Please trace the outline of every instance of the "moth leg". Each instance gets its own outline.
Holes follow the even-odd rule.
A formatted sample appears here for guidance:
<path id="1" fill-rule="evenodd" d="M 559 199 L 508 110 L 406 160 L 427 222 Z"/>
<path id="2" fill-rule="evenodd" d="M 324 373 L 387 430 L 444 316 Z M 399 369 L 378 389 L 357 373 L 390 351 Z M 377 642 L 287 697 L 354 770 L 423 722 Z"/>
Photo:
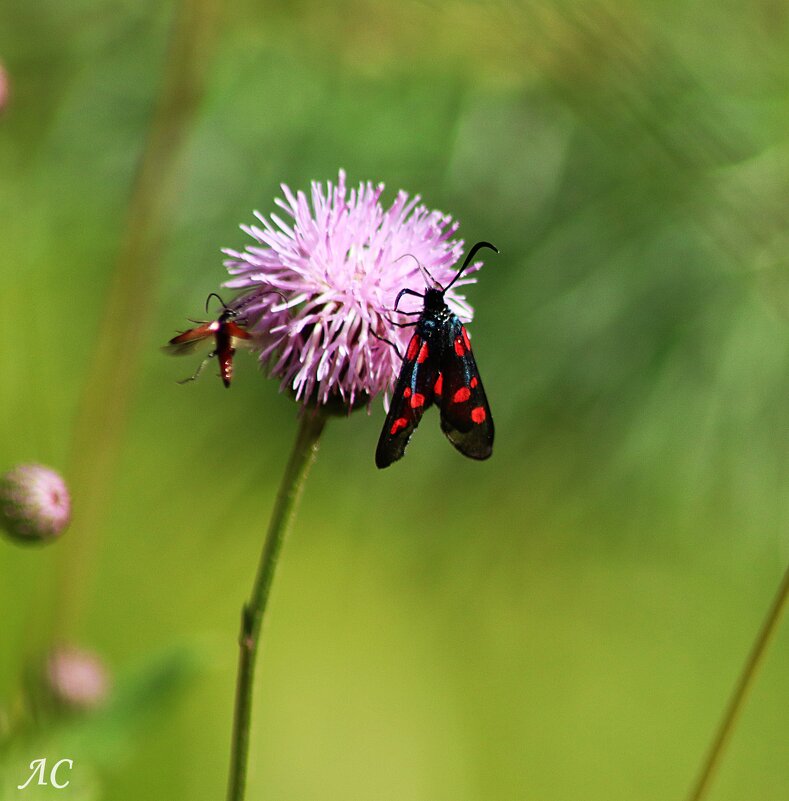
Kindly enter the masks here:
<path id="1" fill-rule="evenodd" d="M 394 311 L 399 311 L 397 307 L 403 295 L 410 295 L 422 298 L 425 296 L 413 290 L 406 288 L 399 291 L 394 306 Z"/>
<path id="2" fill-rule="evenodd" d="M 370 333 L 376 338 L 383 342 L 393 347 L 399 358 L 402 360 L 403 356 L 396 344 L 390 340 L 384 337 L 379 335 L 371 330 Z"/>
<path id="3" fill-rule="evenodd" d="M 177 381 L 178 384 L 185 384 L 195 380 L 199 377 L 208 361 L 216 355 L 216 351 L 212 351 L 200 364 L 198 368 L 195 373 L 191 376 L 181 380 Z"/>

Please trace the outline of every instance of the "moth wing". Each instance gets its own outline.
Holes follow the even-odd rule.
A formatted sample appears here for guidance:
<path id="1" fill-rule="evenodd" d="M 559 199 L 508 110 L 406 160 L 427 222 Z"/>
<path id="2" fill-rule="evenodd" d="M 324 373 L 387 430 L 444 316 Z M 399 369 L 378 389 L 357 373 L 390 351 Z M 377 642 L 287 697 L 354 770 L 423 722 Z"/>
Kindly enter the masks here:
<path id="1" fill-rule="evenodd" d="M 218 325 L 216 322 L 209 322 L 183 332 L 172 338 L 161 350 L 171 355 L 187 355 L 193 352 L 216 333 Z"/>
<path id="2" fill-rule="evenodd" d="M 228 335 L 232 338 L 234 347 L 244 346 L 249 344 L 247 341 L 252 339 L 252 334 L 235 322 L 230 321 L 223 324 Z M 242 340 L 244 341 L 237 342 L 234 340 Z"/>
<path id="3" fill-rule="evenodd" d="M 390 406 L 377 446 L 375 460 L 378 468 L 385 468 L 402 457 L 410 438 L 420 421 L 424 410 L 433 404 L 434 397 L 433 390 L 437 374 L 435 361 L 429 358 L 428 344 L 420 335 L 415 333 L 409 344 L 394 391 Z"/>
<path id="4" fill-rule="evenodd" d="M 494 437 L 494 424 L 486 396 L 464 326 L 457 320 L 453 328 L 452 346 L 445 348 L 436 385 L 435 399 L 440 408 L 441 426 L 443 432 L 454 446 L 467 457 L 482 460 L 491 457 Z"/>

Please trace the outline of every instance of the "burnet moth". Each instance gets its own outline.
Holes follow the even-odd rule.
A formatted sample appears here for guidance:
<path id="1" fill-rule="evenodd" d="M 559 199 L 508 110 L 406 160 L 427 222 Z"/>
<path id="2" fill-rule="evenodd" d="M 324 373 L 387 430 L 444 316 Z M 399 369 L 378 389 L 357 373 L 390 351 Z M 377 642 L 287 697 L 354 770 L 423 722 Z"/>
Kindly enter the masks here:
<path id="1" fill-rule="evenodd" d="M 233 372 L 233 359 L 236 349 L 252 338 L 251 334 L 246 331 L 239 319 L 239 310 L 229 306 L 215 293 L 211 293 L 206 300 L 206 312 L 211 297 L 216 297 L 222 305 L 222 312 L 215 321 L 193 321 L 201 323 L 196 327 L 185 331 L 172 338 L 163 349 L 172 355 L 186 355 L 192 353 L 202 343 L 213 337 L 214 348 L 202 362 L 194 374 L 178 383 L 186 383 L 197 378 L 209 360 L 214 357 L 218 359 L 221 378 L 225 386 L 229 388 Z"/>
<path id="2" fill-rule="evenodd" d="M 439 406 L 441 428 L 451 443 L 465 456 L 481 460 L 491 457 L 495 427 L 471 348 L 468 333 L 457 315 L 450 310 L 444 299 L 445 293 L 458 279 L 481 247 L 499 251 L 489 242 L 479 242 L 472 247 L 454 278 L 445 288 L 435 283 L 422 294 L 409 289 L 403 289 L 398 293 L 394 307 L 395 312 L 403 295 L 411 295 L 423 298 L 424 304 L 416 323 L 398 323 L 400 327 L 415 325 L 415 332 L 409 343 L 394 391 L 390 407 L 377 446 L 375 459 L 378 468 L 385 468 L 402 457 L 407 445 L 425 410 L 434 403 Z"/>

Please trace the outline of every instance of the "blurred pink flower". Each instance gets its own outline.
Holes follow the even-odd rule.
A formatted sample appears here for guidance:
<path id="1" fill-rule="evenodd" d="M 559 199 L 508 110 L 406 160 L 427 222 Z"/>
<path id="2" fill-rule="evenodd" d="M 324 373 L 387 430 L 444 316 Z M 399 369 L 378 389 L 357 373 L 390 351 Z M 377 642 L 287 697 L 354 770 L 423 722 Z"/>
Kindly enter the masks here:
<path id="1" fill-rule="evenodd" d="M 55 649 L 47 660 L 45 677 L 49 691 L 58 703 L 75 710 L 93 709 L 99 706 L 106 700 L 110 685 L 109 675 L 102 661 L 94 653 L 71 646 L 62 646 Z"/>
<path id="2" fill-rule="evenodd" d="M 6 108 L 10 94 L 10 86 L 8 74 L 1 61 L 0 64 L 0 113 Z"/>
<path id="3" fill-rule="evenodd" d="M 70 523 L 71 505 L 68 489 L 60 474 L 48 467 L 37 464 L 22 464 L 0 476 L 0 527 L 18 541 L 31 542 L 44 542 L 56 539 Z"/>
<path id="4" fill-rule="evenodd" d="M 452 239 L 459 225 L 450 216 L 422 205 L 402 190 L 386 210 L 380 202 L 384 184 L 360 183 L 357 189 L 346 190 L 346 173 L 340 170 L 337 185 L 312 182 L 310 197 L 282 185 L 283 198 L 274 201 L 291 219 L 254 212 L 261 225 L 242 225 L 242 229 L 256 241 L 241 251 L 226 249 L 226 267 L 234 277 L 224 285 L 245 291 L 230 304 L 253 335 L 253 345 L 272 374 L 282 378 L 282 388 L 292 390 L 297 400 L 322 404 L 339 399 L 348 408 L 389 390 L 401 363 L 398 354 L 380 336 L 397 344 L 403 352 L 412 330 L 393 326 L 390 321 L 408 320 L 391 311 L 398 292 L 407 287 L 423 293 L 426 283 L 420 264 L 443 286 L 455 276 L 455 265 L 463 251 L 463 240 Z M 446 294 L 447 304 L 467 323 L 474 312 L 456 289 L 475 280 L 464 275 Z M 419 311 L 421 300 L 406 296 L 402 304 L 402 311 Z"/>

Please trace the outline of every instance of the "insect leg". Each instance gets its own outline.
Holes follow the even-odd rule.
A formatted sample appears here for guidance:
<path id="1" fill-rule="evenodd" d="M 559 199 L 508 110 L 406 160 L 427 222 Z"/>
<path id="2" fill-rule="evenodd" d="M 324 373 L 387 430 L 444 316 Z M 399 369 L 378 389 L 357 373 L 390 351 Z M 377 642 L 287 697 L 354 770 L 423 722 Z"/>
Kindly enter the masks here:
<path id="1" fill-rule="evenodd" d="M 185 379 L 177 381 L 178 384 L 184 384 L 188 383 L 197 379 L 203 370 L 208 361 L 216 355 L 216 351 L 213 351 L 201 362 L 196 372 L 191 376 Z"/>
<path id="2" fill-rule="evenodd" d="M 385 318 L 389 324 L 393 325 L 393 326 L 402 328 L 416 326 L 419 321 L 415 321 L 404 323 L 399 323 L 387 318 Z"/>
<path id="3" fill-rule="evenodd" d="M 404 287 L 398 294 L 395 301 L 394 310 L 398 311 L 397 307 L 403 295 L 410 295 L 422 298 L 424 298 L 424 295 L 417 292 Z"/>
<path id="4" fill-rule="evenodd" d="M 398 357 L 402 360 L 403 357 L 397 345 L 388 339 L 377 334 L 371 330 L 370 332 L 372 336 L 380 340 L 381 341 L 386 343 L 393 347 L 398 355 Z"/>

